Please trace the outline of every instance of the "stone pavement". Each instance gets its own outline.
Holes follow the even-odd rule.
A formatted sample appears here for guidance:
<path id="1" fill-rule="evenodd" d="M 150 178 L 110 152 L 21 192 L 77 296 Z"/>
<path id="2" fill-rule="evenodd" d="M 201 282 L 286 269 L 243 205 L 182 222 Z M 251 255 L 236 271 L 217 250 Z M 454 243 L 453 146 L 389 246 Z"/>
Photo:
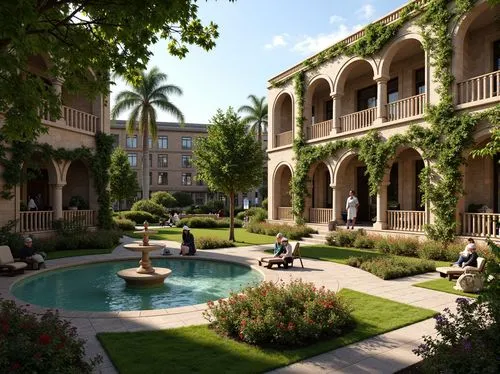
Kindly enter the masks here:
<path id="1" fill-rule="evenodd" d="M 411 286 L 418 282 L 438 278 L 438 273 L 431 273 L 394 280 L 385 281 L 359 269 L 326 261 L 303 258 L 304 269 L 296 262 L 294 268 L 273 270 L 258 266 L 257 258 L 262 257 L 267 246 L 238 247 L 214 250 L 201 250 L 197 252 L 197 258 L 232 261 L 250 266 L 262 273 L 266 280 L 274 281 L 301 278 L 305 281 L 337 291 L 343 287 L 415 306 L 440 311 L 447 307 L 453 310 L 458 296 Z M 349 373 L 391 373 L 417 362 L 419 358 L 412 353 L 412 349 L 420 344 L 422 336 L 434 334 L 434 321 L 430 319 L 323 354 L 302 361 L 273 371 L 272 373 L 332 373 L 336 372 Z M 60 315 L 71 321 L 83 338 L 87 340 L 86 349 L 88 355 L 102 354 L 104 361 L 99 368 L 99 372 L 109 374 L 117 372 L 98 341 L 95 334 L 99 332 L 119 332 L 164 329 L 207 323 L 202 314 L 205 304 L 158 310 L 115 312 L 86 312 L 60 311 Z M 109 261 L 128 258 L 137 259 L 138 255 L 125 250 L 121 244 L 111 254 L 76 257 L 48 261 L 48 270 L 83 263 Z M 21 304 L 25 303 L 14 298 L 9 292 L 10 286 L 16 281 L 33 273 L 28 271 L 25 275 L 14 277 L 0 277 L 0 293 L 3 298 L 15 300 Z M 177 256 L 179 244 L 175 242 L 150 240 L 151 242 L 166 245 Z M 30 305 L 28 308 L 34 312 L 43 312 L 44 308 Z M 154 266 L 154 256 L 160 256 L 160 251 L 151 252 Z M 133 240 L 125 238 L 124 243 Z"/>

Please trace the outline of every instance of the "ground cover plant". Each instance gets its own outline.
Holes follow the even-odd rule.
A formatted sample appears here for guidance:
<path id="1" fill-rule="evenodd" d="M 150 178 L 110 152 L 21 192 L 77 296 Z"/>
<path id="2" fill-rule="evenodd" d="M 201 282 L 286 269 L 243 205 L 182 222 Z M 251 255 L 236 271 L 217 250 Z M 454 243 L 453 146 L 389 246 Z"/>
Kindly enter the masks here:
<path id="1" fill-rule="evenodd" d="M 456 282 L 450 281 L 446 278 L 441 278 L 433 280 L 417 283 L 412 286 L 418 287 L 425 288 L 437 291 L 449 293 L 458 295 L 463 296 L 476 298 L 479 295 L 471 293 L 466 293 L 462 291 L 454 289 Z"/>
<path id="2" fill-rule="evenodd" d="M 340 296 L 346 299 L 351 306 L 355 327 L 344 335 L 329 339 L 318 341 L 308 346 L 299 348 L 261 348 L 231 339 L 221 337 L 207 326 L 196 326 L 154 331 L 119 333 L 99 333 L 98 337 L 119 372 L 123 374 L 137 374 L 147 372 L 163 372 L 167 367 L 174 368 L 178 372 L 217 373 L 229 372 L 248 373 L 265 372 L 280 367 L 377 335 L 432 317 L 436 312 L 345 289 L 339 292 Z M 134 352 L 133 356 L 127 352 Z"/>
<path id="3" fill-rule="evenodd" d="M 317 233 L 317 231 L 307 226 L 303 225 L 274 224 L 261 222 L 251 222 L 247 227 L 248 232 L 268 235 L 275 236 L 279 233 L 281 233 L 290 240 L 299 240 L 304 237 L 308 237 L 311 233 Z"/>
<path id="4" fill-rule="evenodd" d="M 352 257 L 347 260 L 347 264 L 351 266 L 356 267 L 369 272 L 384 280 L 399 278 L 414 275 L 435 271 L 436 267 L 434 261 L 411 258 L 406 258 L 391 256 L 384 257 L 371 258 L 363 257 Z"/>

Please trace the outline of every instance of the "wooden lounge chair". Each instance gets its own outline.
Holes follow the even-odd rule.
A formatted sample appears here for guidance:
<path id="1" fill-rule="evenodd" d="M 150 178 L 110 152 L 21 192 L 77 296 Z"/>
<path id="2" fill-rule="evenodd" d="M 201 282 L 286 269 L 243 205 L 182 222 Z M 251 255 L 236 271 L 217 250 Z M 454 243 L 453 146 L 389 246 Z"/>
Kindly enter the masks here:
<path id="1" fill-rule="evenodd" d="M 450 266 L 451 267 L 440 267 L 436 268 L 442 278 L 448 277 L 450 281 L 458 277 L 466 272 L 469 273 L 479 273 L 483 272 L 485 266 L 486 260 L 482 257 L 477 257 L 477 267 L 467 266 L 463 268 Z"/>
<path id="2" fill-rule="evenodd" d="M 293 266 L 294 259 L 299 259 L 301 264 L 302 268 L 304 268 L 300 252 L 300 243 L 296 242 L 293 246 L 292 257 L 263 257 L 259 259 L 259 266 L 266 264 L 267 268 L 271 269 L 273 265 L 277 265 L 278 268 L 282 266 L 286 269 L 290 266 Z"/>
<path id="3" fill-rule="evenodd" d="M 9 275 L 13 275 L 23 273 L 27 265 L 25 262 L 20 262 L 14 261 L 10 248 L 8 246 L 2 245 L 0 248 L 0 271 Z"/>

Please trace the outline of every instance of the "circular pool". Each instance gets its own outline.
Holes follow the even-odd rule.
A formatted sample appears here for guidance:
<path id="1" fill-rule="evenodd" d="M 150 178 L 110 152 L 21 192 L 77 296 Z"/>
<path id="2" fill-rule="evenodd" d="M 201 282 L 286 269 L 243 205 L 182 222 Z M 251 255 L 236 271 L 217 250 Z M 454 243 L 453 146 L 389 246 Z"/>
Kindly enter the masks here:
<path id="1" fill-rule="evenodd" d="M 137 266 L 137 261 L 120 261 L 96 263 L 53 270 L 28 277 L 14 284 L 11 291 L 17 298 L 29 303 L 43 307 L 77 311 L 118 311 L 159 309 L 193 305 L 228 296 L 231 291 L 238 291 L 247 286 L 261 282 L 264 278 L 260 273 L 246 266 L 233 263 L 212 261 L 208 260 L 162 258 L 154 260 L 154 267 L 166 267 L 172 270 L 172 274 L 161 286 L 152 288 L 135 288 L 127 287 L 124 281 L 116 275 L 116 271 Z"/>

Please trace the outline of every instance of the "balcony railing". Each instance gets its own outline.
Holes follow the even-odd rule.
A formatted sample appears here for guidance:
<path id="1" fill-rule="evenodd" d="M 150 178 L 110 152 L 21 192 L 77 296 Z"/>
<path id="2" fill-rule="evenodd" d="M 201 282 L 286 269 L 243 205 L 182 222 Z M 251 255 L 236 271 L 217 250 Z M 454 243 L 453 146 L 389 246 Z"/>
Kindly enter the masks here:
<path id="1" fill-rule="evenodd" d="M 496 97 L 500 98 L 500 70 L 494 72 L 475 77 L 458 83 L 457 86 L 458 104 L 462 104 L 484 100 Z"/>
<path id="2" fill-rule="evenodd" d="M 292 131 L 288 131 L 276 135 L 276 147 L 284 146 L 287 145 L 292 144 L 293 135 Z"/>
<path id="3" fill-rule="evenodd" d="M 95 211 L 93 210 L 66 210 L 64 211 L 63 212 L 63 219 L 68 221 L 72 221 L 77 220 L 87 227 L 94 226 L 95 224 Z"/>
<path id="4" fill-rule="evenodd" d="M 387 121 L 394 121 L 424 114 L 425 102 L 426 95 L 424 94 L 414 96 L 410 97 L 387 104 Z"/>
<path id="5" fill-rule="evenodd" d="M 98 117 L 89 113 L 83 112 L 63 105 L 63 117 L 66 121 L 66 126 L 90 132 L 96 132 L 97 126 Z"/>
<path id="6" fill-rule="evenodd" d="M 376 118 L 376 108 L 371 108 L 356 112 L 346 115 L 340 117 L 340 124 L 341 132 L 343 132 L 361 129 L 370 126 Z"/>
<path id="7" fill-rule="evenodd" d="M 495 238 L 500 238 L 500 213 L 464 213 L 462 217 L 462 235 L 469 236 L 475 236 L 484 237 L 489 236 Z"/>
<path id="8" fill-rule="evenodd" d="M 425 211 L 411 211 L 391 210 L 387 210 L 387 221 L 388 229 L 393 230 L 401 231 L 422 232 L 424 231 L 424 225 L 426 224 Z"/>
<path id="9" fill-rule="evenodd" d="M 309 219 L 310 223 L 329 223 L 332 219 L 332 209 L 324 208 L 310 208 L 310 210 Z"/>
<path id="10" fill-rule="evenodd" d="M 307 126 L 307 138 L 308 140 L 320 138 L 325 137 L 330 135 L 330 132 L 332 128 L 333 122 L 333 120 L 328 120 L 326 121 L 325 121 L 314 124 Z"/>
<path id="11" fill-rule="evenodd" d="M 290 207 L 278 207 L 278 219 L 281 220 L 293 220 L 292 208 Z"/>
<path id="12" fill-rule="evenodd" d="M 52 230 L 52 224 L 54 217 L 54 211 L 26 211 L 24 212 L 20 212 L 20 232 L 30 232 L 45 231 Z"/>

